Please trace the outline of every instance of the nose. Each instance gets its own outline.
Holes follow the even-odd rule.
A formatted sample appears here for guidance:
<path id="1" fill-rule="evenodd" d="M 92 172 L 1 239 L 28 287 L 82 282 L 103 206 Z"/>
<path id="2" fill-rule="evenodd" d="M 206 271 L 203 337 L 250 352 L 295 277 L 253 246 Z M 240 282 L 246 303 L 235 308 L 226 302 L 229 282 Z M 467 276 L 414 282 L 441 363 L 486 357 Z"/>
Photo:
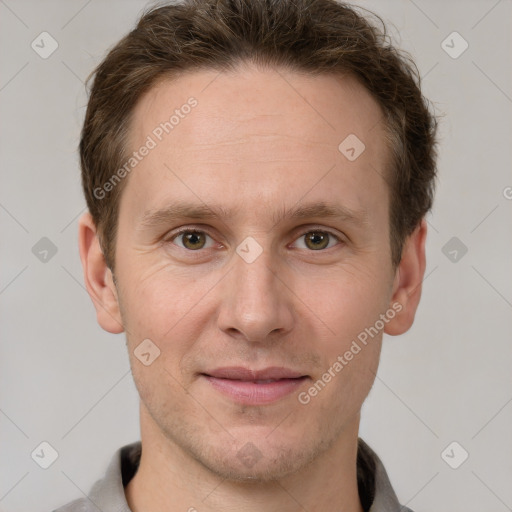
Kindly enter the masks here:
<path id="1" fill-rule="evenodd" d="M 275 341 L 276 337 L 282 336 L 291 330 L 294 322 L 293 291 L 293 278 L 290 272 L 284 271 L 269 249 L 265 249 L 254 261 L 250 262 L 237 254 L 234 255 L 233 267 L 224 280 L 222 287 L 219 291 L 222 295 L 218 321 L 219 328 L 231 336 L 240 338 L 249 342 L 263 344 Z"/>

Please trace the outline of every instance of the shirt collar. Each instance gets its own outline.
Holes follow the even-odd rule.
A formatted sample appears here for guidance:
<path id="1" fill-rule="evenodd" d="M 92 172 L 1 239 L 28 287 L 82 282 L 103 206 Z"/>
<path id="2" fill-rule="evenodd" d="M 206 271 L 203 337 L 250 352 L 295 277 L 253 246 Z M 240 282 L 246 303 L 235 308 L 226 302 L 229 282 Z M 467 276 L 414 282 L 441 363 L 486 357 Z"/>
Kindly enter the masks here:
<path id="1" fill-rule="evenodd" d="M 73 502 L 76 508 L 63 507 L 54 512 L 94 511 L 98 509 L 104 512 L 131 512 L 128 506 L 124 492 L 124 488 L 137 471 L 141 453 L 141 441 L 123 446 L 116 451 L 107 469 L 105 476 L 94 484 L 88 498 L 82 498 Z M 393 489 L 385 469 L 380 459 L 375 453 L 360 437 L 358 443 L 357 472 L 359 495 L 365 512 L 413 512 L 407 508 L 401 506 Z"/>

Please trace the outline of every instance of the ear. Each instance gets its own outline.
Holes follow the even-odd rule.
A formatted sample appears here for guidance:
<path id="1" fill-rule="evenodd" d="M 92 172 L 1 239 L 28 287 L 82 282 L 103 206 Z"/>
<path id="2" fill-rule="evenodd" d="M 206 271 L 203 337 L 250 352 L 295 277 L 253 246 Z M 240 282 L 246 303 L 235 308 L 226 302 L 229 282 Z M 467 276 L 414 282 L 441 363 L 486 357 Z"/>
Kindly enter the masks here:
<path id="1" fill-rule="evenodd" d="M 387 323 L 384 332 L 390 335 L 399 335 L 405 333 L 412 326 L 417 308 L 420 300 L 423 280 L 426 266 L 425 245 L 427 229 L 426 220 L 424 218 L 413 232 L 406 240 L 402 252 L 402 258 L 396 271 L 391 302 L 391 308 L 396 311 L 396 316 Z"/>
<path id="2" fill-rule="evenodd" d="M 80 256 L 83 268 L 85 285 L 97 312 L 97 321 L 103 329 L 111 333 L 117 334 L 124 331 L 121 318 L 116 287 L 115 287 L 111 270 L 107 266 L 99 241 L 95 224 L 90 213 L 86 211 L 79 220 L 79 231 L 78 235 Z"/>

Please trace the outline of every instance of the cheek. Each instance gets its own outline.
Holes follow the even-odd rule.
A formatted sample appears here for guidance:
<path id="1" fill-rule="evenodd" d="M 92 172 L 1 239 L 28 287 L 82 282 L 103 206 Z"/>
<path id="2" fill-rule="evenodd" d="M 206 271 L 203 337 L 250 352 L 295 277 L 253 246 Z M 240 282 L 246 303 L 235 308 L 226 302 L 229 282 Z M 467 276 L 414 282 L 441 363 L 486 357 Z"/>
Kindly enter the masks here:
<path id="1" fill-rule="evenodd" d="M 206 331 L 213 317 L 212 304 L 212 286 L 219 280 L 196 279 L 165 267 L 137 274 L 133 271 L 131 283 L 123 297 L 124 322 L 134 375 L 141 396 L 152 402 L 154 393 L 159 394 L 160 385 L 166 388 L 171 395 L 176 397 L 181 396 L 182 386 L 187 386 L 190 382 L 189 368 L 183 364 L 189 354 L 197 354 L 197 344 L 201 338 L 201 333 Z M 158 356 L 149 368 L 143 367 L 133 354 L 141 342 L 148 339 L 157 347 Z"/>
<path id="2" fill-rule="evenodd" d="M 194 320 L 201 308 L 198 296 L 197 284 L 178 281 L 164 269 L 159 269 L 149 273 L 141 274 L 132 273 L 131 284 L 122 298 L 125 325 L 133 375 L 142 400 L 159 408 L 165 408 L 165 401 L 168 396 L 180 397 L 185 383 L 180 369 L 180 361 L 194 343 L 198 333 L 198 327 Z M 149 352 L 154 360 L 148 365 L 144 365 L 144 357 L 140 358 L 143 349 L 138 347 L 144 347 L 144 352 Z"/>
<path id="3" fill-rule="evenodd" d="M 384 311 L 382 298 L 383 294 L 376 284 L 362 280 L 353 283 L 349 280 L 345 282 L 341 280 L 336 286 L 332 285 L 323 294 L 311 298 L 315 315 L 309 315 L 310 318 L 318 317 L 327 328 L 321 330 L 329 334 L 320 339 L 316 339 L 311 345 L 310 349 L 322 355 L 322 368 L 313 377 L 312 385 L 303 396 L 304 400 L 309 400 L 321 409 L 336 410 L 340 418 L 350 417 L 358 412 L 373 384 L 378 367 L 382 340 L 382 332 L 380 324 L 375 325 Z"/>
<path id="4" fill-rule="evenodd" d="M 316 402 L 320 407 L 324 404 L 337 404 L 340 414 L 354 414 L 367 395 L 374 381 L 378 366 L 382 340 L 382 333 L 380 315 L 386 312 L 390 291 L 390 285 L 381 275 L 352 268 L 337 273 L 330 279 L 316 281 L 315 293 L 309 295 L 307 303 L 312 308 L 307 317 L 318 325 L 322 324 L 322 331 L 327 335 L 312 341 L 310 349 L 322 355 L 322 368 L 318 374 L 314 376 L 317 383 L 311 391 L 313 395 L 325 386 L 326 392 L 322 391 L 323 398 Z"/>
<path id="5" fill-rule="evenodd" d="M 317 319 L 316 323 L 324 324 L 327 335 L 333 340 L 334 348 L 342 347 L 353 339 L 366 328 L 373 326 L 378 319 L 380 314 L 386 310 L 391 293 L 391 284 L 381 274 L 345 264 L 342 268 L 321 276 L 317 275 L 314 280 L 303 281 L 296 289 L 297 296 L 303 298 L 309 310 L 309 317 Z"/>
<path id="6" fill-rule="evenodd" d="M 125 286 L 126 292 L 123 296 L 124 309 L 128 326 L 132 331 L 143 334 L 148 337 L 153 337 L 158 341 L 172 336 L 173 331 L 180 331 L 189 323 L 188 318 L 201 303 L 211 287 L 205 280 L 196 280 L 190 275 L 177 274 L 167 267 L 160 265 L 146 270 L 142 273 L 131 272 L 130 286 Z M 136 264 L 131 268 L 136 269 Z"/>

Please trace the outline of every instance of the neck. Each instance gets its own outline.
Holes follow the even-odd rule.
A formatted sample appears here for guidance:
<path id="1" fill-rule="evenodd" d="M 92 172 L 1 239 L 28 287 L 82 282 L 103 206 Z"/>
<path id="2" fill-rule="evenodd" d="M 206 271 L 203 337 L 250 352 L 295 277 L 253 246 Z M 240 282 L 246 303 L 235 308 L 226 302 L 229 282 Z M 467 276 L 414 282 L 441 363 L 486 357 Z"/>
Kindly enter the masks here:
<path id="1" fill-rule="evenodd" d="M 142 512 L 146 510 L 158 510 L 200 512 L 210 512 L 238 510 L 242 509 L 247 512 L 273 510 L 284 512 L 309 511 L 363 512 L 358 493 L 356 463 L 359 416 L 343 431 L 333 445 L 300 471 L 271 482 L 244 482 L 225 480 L 194 459 L 171 440 L 165 437 L 141 404 L 141 424 L 142 454 L 138 471 L 125 489 L 128 505 L 133 512 Z"/>

